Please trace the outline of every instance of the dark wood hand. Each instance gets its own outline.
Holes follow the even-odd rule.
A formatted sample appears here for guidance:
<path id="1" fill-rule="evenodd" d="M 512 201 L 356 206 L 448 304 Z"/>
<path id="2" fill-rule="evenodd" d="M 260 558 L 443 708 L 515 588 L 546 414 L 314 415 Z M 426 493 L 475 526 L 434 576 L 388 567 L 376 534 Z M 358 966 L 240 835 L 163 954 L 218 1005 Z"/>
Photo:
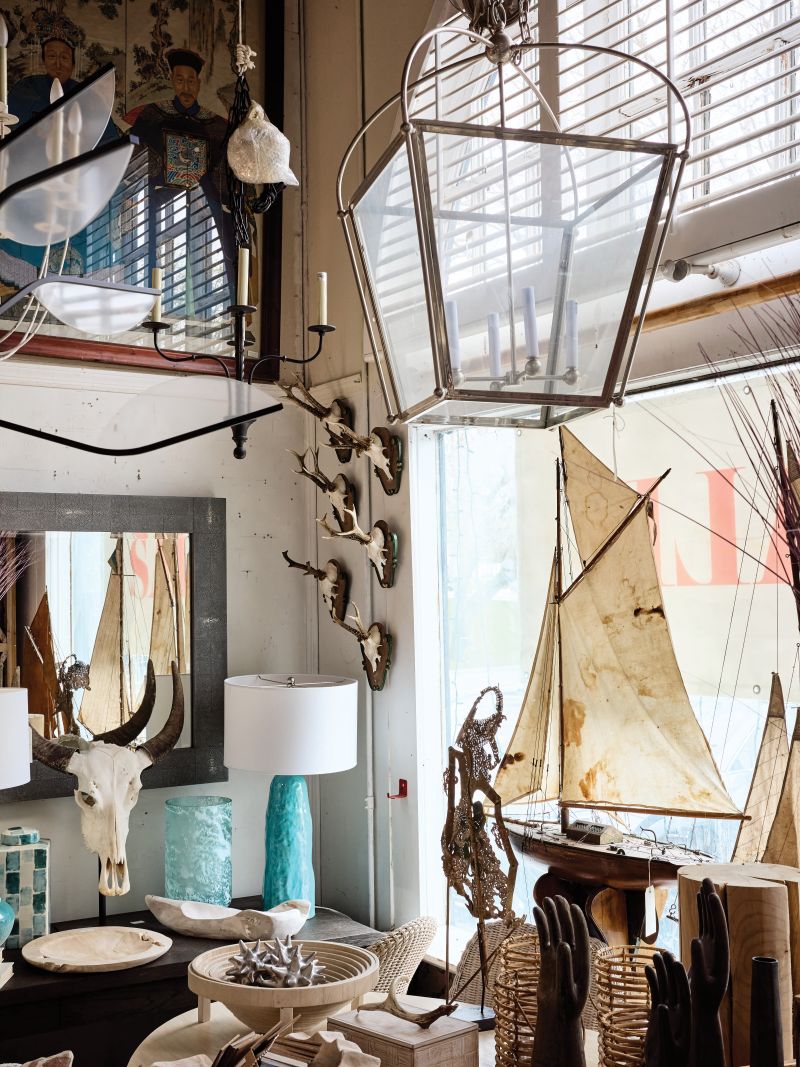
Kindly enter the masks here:
<path id="1" fill-rule="evenodd" d="M 534 906 L 534 917 L 540 941 L 540 972 L 537 997 L 537 1022 L 532 1067 L 585 1067 L 584 1036 L 581 1015 L 588 994 L 590 974 L 589 935 L 585 917 L 580 909 L 560 897 L 545 899 L 543 910 Z"/>
<path id="2" fill-rule="evenodd" d="M 729 981 L 729 946 L 727 922 L 722 903 L 711 879 L 704 879 L 697 897 L 699 920 L 699 937 L 692 939 L 690 984 L 692 1011 L 692 1025 L 690 1063 L 691 1067 L 724 1067 L 725 1060 L 719 1009 Z"/>
<path id="3" fill-rule="evenodd" d="M 689 983 L 685 968 L 669 952 L 663 951 L 655 956 L 653 967 L 646 967 L 645 972 L 651 995 L 651 1012 L 645 1042 L 645 1067 L 688 1067 L 691 1042 L 691 1007 Z"/>

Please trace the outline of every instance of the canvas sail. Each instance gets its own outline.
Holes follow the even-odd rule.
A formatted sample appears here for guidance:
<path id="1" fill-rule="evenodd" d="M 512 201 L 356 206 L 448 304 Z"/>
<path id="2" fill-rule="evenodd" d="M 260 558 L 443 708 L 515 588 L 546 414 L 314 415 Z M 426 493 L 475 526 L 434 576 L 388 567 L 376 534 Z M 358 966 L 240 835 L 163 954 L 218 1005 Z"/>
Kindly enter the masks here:
<path id="1" fill-rule="evenodd" d="M 167 537 L 159 538 L 154 563 L 153 606 L 149 657 L 152 662 L 156 676 L 170 674 L 172 660 L 177 658 L 175 585 L 169 564 L 174 561 L 174 538 Z"/>
<path id="2" fill-rule="evenodd" d="M 761 861 L 777 811 L 789 758 L 789 753 L 783 692 L 778 674 L 774 672 L 767 716 L 754 772 L 744 811 L 746 821 L 742 823 L 734 848 L 731 863 L 749 863 Z"/>
<path id="3" fill-rule="evenodd" d="M 58 692 L 57 675 L 48 595 L 45 591 L 29 627 L 25 630 L 22 640 L 20 672 L 20 685 L 28 690 L 28 710 L 30 714 L 40 714 L 44 716 L 44 736 L 49 739 L 55 737 L 60 726 L 56 718 L 56 700 Z"/>
<path id="4" fill-rule="evenodd" d="M 93 734 L 105 732 L 118 726 L 130 718 L 130 703 L 125 682 L 122 661 L 123 649 L 122 558 L 122 544 L 119 538 L 117 548 L 109 560 L 111 571 L 90 662 L 90 689 L 83 692 L 78 720 Z"/>
<path id="5" fill-rule="evenodd" d="M 504 805 L 528 798 L 532 801 L 555 800 L 559 794 L 559 736 L 558 709 L 556 696 L 557 618 L 555 600 L 556 562 L 551 571 L 544 615 L 538 643 L 528 684 L 515 730 L 497 774 L 494 785 Z"/>
<path id="6" fill-rule="evenodd" d="M 560 606 L 564 740 L 562 801 L 563 805 L 692 816 L 742 818 L 725 789 L 706 739 L 691 707 L 673 650 L 651 547 L 646 509 L 643 505 L 563 595 Z"/>
<path id="7" fill-rule="evenodd" d="M 616 478 L 613 472 L 603 464 L 568 430 L 562 427 L 560 431 L 561 448 L 565 474 L 565 490 L 575 539 L 581 559 L 585 563 L 607 539 L 629 513 L 640 495 L 624 482 Z"/>
<path id="8" fill-rule="evenodd" d="M 800 866 L 800 713 L 797 715 L 788 760 L 776 811 L 761 862 L 785 864 L 796 867 Z"/>

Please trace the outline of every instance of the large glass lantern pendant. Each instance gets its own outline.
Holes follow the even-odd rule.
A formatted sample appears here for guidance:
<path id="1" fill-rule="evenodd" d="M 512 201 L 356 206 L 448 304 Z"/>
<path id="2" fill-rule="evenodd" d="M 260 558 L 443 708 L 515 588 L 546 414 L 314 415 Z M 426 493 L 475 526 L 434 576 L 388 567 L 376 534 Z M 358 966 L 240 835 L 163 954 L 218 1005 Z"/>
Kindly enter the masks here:
<path id="1" fill-rule="evenodd" d="M 622 398 L 655 271 L 688 153 L 690 122 L 687 106 L 673 82 L 649 64 L 611 49 L 586 45 L 527 42 L 515 45 L 500 31 L 487 39 L 469 30 L 445 27 L 428 32 L 414 45 L 404 67 L 401 91 L 370 117 L 349 146 L 338 175 L 338 203 L 390 419 L 543 427 Z M 598 61 L 625 66 L 627 89 L 614 89 L 611 105 L 585 105 L 586 115 L 609 115 L 613 135 L 560 130 L 559 111 L 575 113 L 576 88 L 570 100 L 558 78 L 581 64 L 596 73 Z M 343 189 L 355 184 L 349 172 L 367 132 L 399 101 L 402 120 L 400 132 L 347 200 Z M 467 48 L 449 49 L 457 57 L 410 82 L 423 48 L 440 56 L 439 39 L 467 38 Z M 662 135 L 651 140 L 623 136 L 642 125 L 642 112 Z M 533 77 L 549 77 L 547 100 Z M 635 85 L 636 107 L 625 108 L 631 87 Z M 671 131 L 679 121 L 679 144 Z"/>

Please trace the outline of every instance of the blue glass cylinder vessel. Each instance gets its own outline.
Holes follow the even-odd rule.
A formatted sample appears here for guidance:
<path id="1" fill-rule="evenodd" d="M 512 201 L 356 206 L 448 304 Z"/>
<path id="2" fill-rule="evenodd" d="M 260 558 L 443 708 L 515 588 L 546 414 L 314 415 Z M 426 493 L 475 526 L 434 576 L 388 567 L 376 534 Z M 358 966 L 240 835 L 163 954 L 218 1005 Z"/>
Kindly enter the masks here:
<path id="1" fill-rule="evenodd" d="M 9 903 L 0 897 L 0 957 L 2 957 L 2 948 L 9 937 L 16 919 L 16 915 L 14 910 Z"/>
<path id="2" fill-rule="evenodd" d="M 215 796 L 189 796 L 169 799 L 165 802 L 165 895 L 170 899 L 190 900 L 226 906 L 230 903 L 232 892 L 231 844 L 232 838 L 232 802 L 230 798 Z"/>
<path id="3" fill-rule="evenodd" d="M 266 821 L 265 852 L 265 868 L 263 894 L 263 909 L 267 910 L 287 900 L 302 899 L 311 901 L 310 918 L 315 914 L 315 882 L 312 861 L 312 827 L 310 807 L 305 777 L 301 775 L 275 775 L 271 781 Z"/>

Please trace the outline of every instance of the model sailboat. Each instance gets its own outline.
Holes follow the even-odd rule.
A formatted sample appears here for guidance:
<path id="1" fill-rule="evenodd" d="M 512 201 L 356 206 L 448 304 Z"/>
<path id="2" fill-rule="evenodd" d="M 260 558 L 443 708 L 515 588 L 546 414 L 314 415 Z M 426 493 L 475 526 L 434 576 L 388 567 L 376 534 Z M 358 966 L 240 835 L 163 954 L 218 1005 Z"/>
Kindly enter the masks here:
<path id="1" fill-rule="evenodd" d="M 494 784 L 505 805 L 528 802 L 525 819 L 505 818 L 509 831 L 522 836 L 524 850 L 549 863 L 553 872 L 566 881 L 625 889 L 638 889 L 674 881 L 677 868 L 698 856 L 680 847 L 614 833 L 616 840 L 608 844 L 592 822 L 569 826 L 568 808 L 736 819 L 742 817 L 727 792 L 705 736 L 692 709 L 674 654 L 653 552 L 649 514 L 651 493 L 639 494 L 610 471 L 568 431 L 560 429 L 565 493 L 582 570 L 567 588 L 563 588 L 560 522 L 560 492 L 557 543 L 540 637 L 519 719 Z M 532 818 L 533 805 L 539 801 L 559 801 L 561 825 Z"/>

